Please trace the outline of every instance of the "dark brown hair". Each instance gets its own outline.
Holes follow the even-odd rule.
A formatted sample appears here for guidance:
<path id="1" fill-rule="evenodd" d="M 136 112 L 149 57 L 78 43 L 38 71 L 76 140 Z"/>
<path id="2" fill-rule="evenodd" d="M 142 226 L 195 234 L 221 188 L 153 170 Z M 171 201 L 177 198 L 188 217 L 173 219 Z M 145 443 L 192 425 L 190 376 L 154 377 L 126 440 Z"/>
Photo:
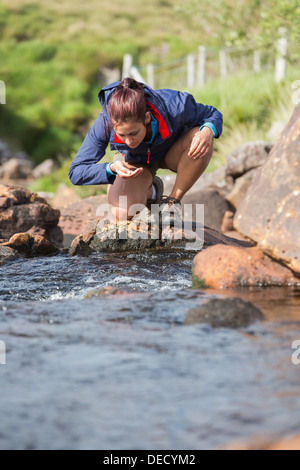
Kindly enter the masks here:
<path id="1" fill-rule="evenodd" d="M 109 103 L 108 110 L 111 121 L 118 123 L 134 120 L 135 121 L 144 122 L 147 109 L 147 104 L 144 92 L 144 85 L 131 78 L 125 78 L 118 86 L 112 95 Z"/>

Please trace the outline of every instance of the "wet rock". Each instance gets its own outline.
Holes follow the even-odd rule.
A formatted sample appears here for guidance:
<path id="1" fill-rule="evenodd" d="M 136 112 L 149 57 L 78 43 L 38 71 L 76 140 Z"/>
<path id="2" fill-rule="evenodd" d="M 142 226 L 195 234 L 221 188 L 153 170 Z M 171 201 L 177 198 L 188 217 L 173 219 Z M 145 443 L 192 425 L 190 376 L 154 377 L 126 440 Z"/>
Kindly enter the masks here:
<path id="1" fill-rule="evenodd" d="M 127 251 L 135 252 L 149 250 L 163 250 L 184 249 L 198 251 L 203 247 L 219 244 L 235 246 L 253 246 L 253 243 L 243 240 L 239 240 L 227 236 L 211 228 L 197 224 L 193 222 L 185 222 L 182 226 L 172 227 L 167 226 L 161 229 L 159 225 L 150 220 L 149 224 L 143 220 L 135 219 L 129 221 L 124 221 L 117 223 L 106 223 L 102 220 L 90 225 L 90 228 L 85 233 L 81 234 L 74 238 L 69 249 L 70 256 L 77 255 L 87 256 L 92 252 L 122 252 Z"/>
<path id="2" fill-rule="evenodd" d="M 16 233 L 25 232 L 31 230 L 39 230 L 43 231 L 43 235 L 51 242 L 61 247 L 63 236 L 62 232 L 58 225 L 60 214 L 59 210 L 53 209 L 44 198 L 20 186 L 16 186 L 0 185 L 0 238 L 8 239 Z"/>
<path id="3" fill-rule="evenodd" d="M 235 246 L 216 245 L 207 248 L 206 250 L 200 252 L 195 256 L 193 264 L 193 287 L 234 288 L 248 286 L 267 286 L 296 285 L 300 283 L 300 280 L 294 276 L 290 269 L 273 260 L 256 247 L 249 247 L 247 248 Z"/>
<path id="4" fill-rule="evenodd" d="M 226 157 L 227 161 L 225 167 L 225 174 L 234 178 L 235 179 L 252 169 L 261 166 L 265 162 L 272 147 L 272 144 L 261 141 L 256 141 L 254 142 L 249 142 L 239 147 Z"/>
<path id="5" fill-rule="evenodd" d="M 154 249 L 160 245 L 159 239 L 151 238 L 151 233 L 149 233 L 149 226 L 143 221 L 123 221 L 116 224 L 107 224 L 103 226 L 102 220 L 100 221 L 97 226 L 95 234 L 90 244 L 91 249 L 97 252 L 106 251 L 111 252 L 134 251 L 143 251 L 151 249 Z"/>
<path id="6" fill-rule="evenodd" d="M 20 256 L 20 254 L 15 250 L 8 246 L 4 246 L 0 244 L 0 265 L 2 265 L 6 263 L 8 261 L 12 261 L 19 258 Z"/>
<path id="7" fill-rule="evenodd" d="M 92 252 L 93 251 L 88 242 L 84 240 L 82 235 L 78 235 L 71 243 L 71 244 L 68 250 L 69 255 L 72 256 L 78 255 L 83 256 L 89 256 Z"/>
<path id="8" fill-rule="evenodd" d="M 28 233 L 17 233 L 11 237 L 9 241 L 1 245 L 3 247 L 8 247 L 16 251 L 25 257 L 46 256 L 57 254 L 59 252 L 59 248 L 54 245 L 48 240 L 44 237 L 40 235 L 32 235 Z"/>
<path id="9" fill-rule="evenodd" d="M 212 299 L 194 308 L 187 312 L 184 324 L 189 325 L 197 323 L 206 323 L 215 328 L 219 327 L 234 328 L 240 328 L 249 326 L 252 323 L 256 321 L 262 321 L 264 317 L 260 309 L 256 307 L 253 303 L 241 299 L 236 297 L 221 299 Z"/>
<path id="10" fill-rule="evenodd" d="M 296 273 L 300 274 L 300 214 L 299 210 L 300 204 L 300 167 L 299 163 L 300 147 L 300 103 L 296 108 L 289 122 L 272 149 L 257 178 L 254 179 L 234 217 L 234 225 L 237 230 L 249 238 L 255 241 L 264 252 L 279 260 L 289 267 Z"/>
<path id="11" fill-rule="evenodd" d="M 86 294 L 85 299 L 87 299 L 95 297 L 118 296 L 133 296 L 137 294 L 134 292 L 129 292 L 110 286 L 106 287 L 92 290 Z"/>

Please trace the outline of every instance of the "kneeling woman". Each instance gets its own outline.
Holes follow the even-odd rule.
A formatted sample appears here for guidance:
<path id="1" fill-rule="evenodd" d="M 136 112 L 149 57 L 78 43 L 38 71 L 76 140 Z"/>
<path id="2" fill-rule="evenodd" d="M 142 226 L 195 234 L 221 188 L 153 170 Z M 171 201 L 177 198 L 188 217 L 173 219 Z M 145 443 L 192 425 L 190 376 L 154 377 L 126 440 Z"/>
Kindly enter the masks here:
<path id="1" fill-rule="evenodd" d="M 132 204 L 166 203 L 170 212 L 177 204 L 203 173 L 209 163 L 213 150 L 213 140 L 222 134 L 222 114 L 214 107 L 197 103 L 191 94 L 168 89 L 155 90 L 130 78 L 126 78 L 121 82 L 117 82 L 105 87 L 99 93 L 99 100 L 102 107 L 102 111 L 88 133 L 70 167 L 69 178 L 74 185 L 89 185 L 108 184 L 108 201 L 114 208 L 118 220 L 129 219 L 128 210 Z M 169 196 L 163 198 L 163 183 L 155 174 L 159 168 L 169 169 L 177 173 L 174 186 Z M 117 150 L 117 156 L 112 163 L 97 164 L 105 154 L 108 143 L 112 150 Z M 119 196 L 127 196 L 127 205 L 119 207 Z"/>

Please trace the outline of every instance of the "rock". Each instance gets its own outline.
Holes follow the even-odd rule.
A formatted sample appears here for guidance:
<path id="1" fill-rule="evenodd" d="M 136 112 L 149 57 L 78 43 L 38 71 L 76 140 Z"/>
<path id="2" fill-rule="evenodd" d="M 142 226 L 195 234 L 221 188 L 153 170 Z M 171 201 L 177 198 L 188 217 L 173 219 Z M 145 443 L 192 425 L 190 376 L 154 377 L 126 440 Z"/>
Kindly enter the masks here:
<path id="1" fill-rule="evenodd" d="M 62 229 L 64 237 L 63 245 L 66 247 L 70 247 L 70 241 L 74 240 L 80 234 L 91 231 L 102 216 L 97 216 L 97 211 L 102 204 L 107 204 L 107 195 L 99 195 L 72 202 L 64 206 L 56 203 L 55 207 L 59 209 L 61 214 L 59 221 L 59 225 Z"/>
<path id="2" fill-rule="evenodd" d="M 255 436 L 248 440 L 242 439 L 223 446 L 221 450 L 300 450 L 300 433 L 297 434 L 274 438 L 274 436 L 268 435 L 261 435 Z"/>
<path id="3" fill-rule="evenodd" d="M 44 176 L 50 175 L 54 170 L 58 168 L 58 164 L 52 159 L 46 159 L 41 163 L 34 168 L 32 172 L 32 176 L 35 178 L 40 178 Z"/>
<path id="4" fill-rule="evenodd" d="M 17 233 L 11 237 L 9 241 L 1 245 L 1 247 L 9 247 L 26 257 L 43 256 L 47 256 L 59 253 L 59 249 L 50 242 L 44 237 L 40 235 L 32 235 L 28 233 Z"/>
<path id="5" fill-rule="evenodd" d="M 2 141 L 0 141 L 0 165 L 2 164 L 10 158 L 12 157 L 12 153 L 8 145 Z"/>
<path id="6" fill-rule="evenodd" d="M 19 258 L 20 256 L 18 252 L 12 248 L 8 246 L 4 246 L 0 244 L 0 265 L 2 265 L 8 261 L 12 261 Z"/>
<path id="7" fill-rule="evenodd" d="M 213 327 L 239 328 L 248 326 L 255 321 L 262 321 L 264 317 L 260 309 L 255 306 L 252 302 L 245 301 L 237 297 L 217 299 L 212 299 L 187 312 L 184 324 L 189 325 L 197 323 L 208 323 Z"/>
<path id="8" fill-rule="evenodd" d="M 51 202 L 51 205 L 55 208 L 61 209 L 66 207 L 71 204 L 82 200 L 80 196 L 79 196 L 74 188 L 67 187 L 67 186 L 63 184 L 64 185 L 59 185 L 58 189 L 54 197 Z"/>
<path id="9" fill-rule="evenodd" d="M 220 229 L 222 233 L 225 233 L 234 230 L 233 223 L 234 213 L 235 212 L 227 210 L 229 211 L 225 211 Z"/>
<path id="10" fill-rule="evenodd" d="M 272 443 L 268 446 L 268 450 L 300 450 L 300 433 L 297 433 L 299 434 L 288 436 L 287 436 L 279 440 Z"/>
<path id="11" fill-rule="evenodd" d="M 234 178 L 235 179 L 252 169 L 261 166 L 265 162 L 272 147 L 272 144 L 261 141 L 256 141 L 254 142 L 249 142 L 239 147 L 226 157 L 227 161 L 225 167 L 225 174 Z"/>
<path id="12" fill-rule="evenodd" d="M 135 296 L 137 292 L 130 292 L 118 289 L 118 288 L 110 286 L 107 286 L 107 287 L 95 289 L 91 291 L 86 294 L 85 299 L 87 299 L 95 297 L 118 296 L 127 296 L 125 297 L 131 296 Z"/>
<path id="13" fill-rule="evenodd" d="M 236 236 L 232 237 L 224 234 L 220 232 L 209 227 L 205 226 L 204 229 L 204 248 L 211 246 L 218 245 L 223 245 L 237 247 L 253 247 L 255 244 L 246 240 L 237 239 Z"/>
<path id="14" fill-rule="evenodd" d="M 116 224 L 115 223 L 103 225 L 101 220 L 97 225 L 96 231 L 90 245 L 93 251 L 100 252 L 105 251 L 109 252 L 138 251 L 143 251 L 156 248 L 160 246 L 164 246 L 164 242 L 160 242 L 159 238 L 152 238 L 149 230 L 149 226 L 143 221 L 122 221 Z"/>
<path id="15" fill-rule="evenodd" d="M 195 256 L 193 264 L 193 286 L 196 287 L 229 288 L 256 286 L 263 286 L 300 285 L 300 280 L 294 276 L 292 272 L 286 267 L 274 261 L 260 250 L 256 247 L 227 246 L 219 244 L 208 248 L 200 252 Z"/>
<path id="16" fill-rule="evenodd" d="M 217 190 L 220 194 L 224 195 L 230 191 L 233 187 L 234 182 L 232 177 L 230 175 L 226 175 L 225 170 L 225 165 L 211 172 L 204 173 L 196 182 L 192 187 L 186 194 L 182 200 L 182 203 L 184 203 L 186 197 L 203 190 L 209 189 L 213 189 Z M 176 174 L 166 175 L 160 176 L 163 181 L 164 185 L 164 194 L 169 195 L 171 192 L 174 186 L 176 178 Z"/>
<path id="17" fill-rule="evenodd" d="M 60 214 L 59 210 L 53 209 L 47 202 L 47 201 L 29 190 L 19 186 L 14 186 L 0 185 L 0 238 L 8 239 L 16 233 L 25 232 L 31 230 L 35 233 L 39 230 L 45 232 L 40 232 L 51 242 L 56 243 L 59 247 L 62 243 L 62 232 L 58 225 Z"/>
<path id="18" fill-rule="evenodd" d="M 0 178 L 7 180 L 13 180 L 26 179 L 31 174 L 33 166 L 32 162 L 30 160 L 15 158 L 11 158 L 4 163 L 0 168 Z"/>
<path id="19" fill-rule="evenodd" d="M 149 224 L 142 220 L 136 219 L 129 221 L 124 221 L 117 223 L 105 223 L 105 220 L 97 222 L 86 232 L 75 237 L 70 247 L 69 252 L 70 256 L 77 255 L 87 256 L 92 252 L 119 252 L 130 251 L 135 252 L 149 250 L 161 250 L 184 249 L 198 251 L 204 246 L 209 246 L 222 243 L 223 244 L 234 246 L 253 246 L 253 244 L 244 240 L 239 240 L 226 236 L 215 230 L 208 227 L 199 226 L 195 223 L 184 224 L 183 227 L 165 227 L 162 231 L 156 223 Z"/>
<path id="20" fill-rule="evenodd" d="M 255 167 L 254 169 L 250 170 L 241 176 L 236 179 L 233 189 L 226 195 L 226 199 L 236 210 L 244 198 L 246 193 L 252 182 L 258 176 L 260 169 Z"/>
<path id="21" fill-rule="evenodd" d="M 185 219 L 190 220 L 196 221 L 194 208 L 196 204 L 204 204 L 204 217 L 205 225 L 217 230 L 221 229 L 223 218 L 226 212 L 233 209 L 232 205 L 221 195 L 219 191 L 213 188 L 208 188 L 189 194 L 185 195 L 182 201 L 183 213 Z"/>
<path id="22" fill-rule="evenodd" d="M 300 214 L 299 210 L 300 204 L 300 167 L 299 163 L 300 147 L 300 103 L 296 108 L 289 122 L 272 149 L 257 178 L 254 179 L 234 217 L 234 226 L 238 231 L 256 242 L 263 251 L 292 269 L 295 273 L 300 274 Z"/>

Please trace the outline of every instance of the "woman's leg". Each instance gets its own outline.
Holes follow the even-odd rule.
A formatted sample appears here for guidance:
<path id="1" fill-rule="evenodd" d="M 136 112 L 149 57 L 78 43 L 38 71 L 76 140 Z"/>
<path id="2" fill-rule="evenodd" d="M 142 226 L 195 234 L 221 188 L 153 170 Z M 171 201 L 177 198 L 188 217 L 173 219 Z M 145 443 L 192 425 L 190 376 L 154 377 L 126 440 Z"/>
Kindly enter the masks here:
<path id="1" fill-rule="evenodd" d="M 141 204 L 146 205 L 146 201 L 152 197 L 152 193 L 151 184 L 153 180 L 153 176 L 149 170 L 144 167 L 144 171 L 136 177 L 122 178 L 117 175 L 113 185 L 108 185 L 107 194 L 108 192 L 108 203 L 113 206 L 113 211 L 117 220 L 128 220 L 133 217 L 128 215 L 128 211 L 131 206 L 135 204 Z M 134 169 L 138 166 L 125 162 L 129 169 Z M 122 203 L 119 199 L 120 196 L 126 196 L 127 199 Z"/>
<path id="2" fill-rule="evenodd" d="M 185 193 L 188 191 L 204 172 L 208 165 L 212 155 L 212 150 L 202 158 L 194 159 L 190 158 L 188 155 L 192 140 L 196 132 L 198 132 L 200 128 L 196 127 L 184 132 L 167 153 L 165 157 L 165 162 L 169 169 L 177 172 L 176 180 L 170 196 L 175 198 L 181 200 Z"/>

